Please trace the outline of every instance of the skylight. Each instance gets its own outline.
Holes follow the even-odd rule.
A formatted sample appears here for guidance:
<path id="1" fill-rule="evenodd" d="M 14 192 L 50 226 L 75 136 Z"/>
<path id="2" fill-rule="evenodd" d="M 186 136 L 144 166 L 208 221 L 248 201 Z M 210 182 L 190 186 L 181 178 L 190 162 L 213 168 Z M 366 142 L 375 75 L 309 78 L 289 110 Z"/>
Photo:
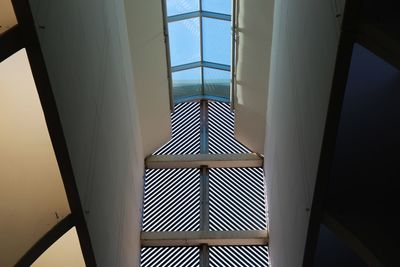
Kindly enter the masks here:
<path id="1" fill-rule="evenodd" d="M 231 14 L 232 4 L 231 0 L 166 0 L 166 7 L 168 40 L 168 48 L 170 67 L 172 96 L 175 103 L 183 102 L 198 99 L 205 99 L 216 100 L 224 102 L 229 102 L 230 96 L 232 49 L 232 35 Z"/>

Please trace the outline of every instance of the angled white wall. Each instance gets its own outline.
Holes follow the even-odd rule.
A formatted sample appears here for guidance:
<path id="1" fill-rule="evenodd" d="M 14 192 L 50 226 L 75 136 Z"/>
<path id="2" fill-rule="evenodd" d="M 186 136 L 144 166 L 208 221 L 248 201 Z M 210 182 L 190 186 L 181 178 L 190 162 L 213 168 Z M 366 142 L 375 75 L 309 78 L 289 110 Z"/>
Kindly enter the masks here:
<path id="1" fill-rule="evenodd" d="M 316 0 L 300 1 L 280 0 L 275 3 L 271 66 L 268 101 L 265 154 L 265 170 L 267 182 L 270 238 L 269 253 L 272 266 L 277 267 L 295 267 L 302 266 L 303 257 L 309 220 L 309 210 L 311 206 L 319 159 L 336 55 L 338 40 L 338 28 L 334 1 L 322 1 Z"/>
<path id="2" fill-rule="evenodd" d="M 254 0 L 252 1 L 239 1 L 239 15 L 238 19 L 239 31 L 238 48 L 237 83 L 235 98 L 235 137 L 242 143 L 254 151 L 263 154 L 265 139 L 266 116 L 270 59 L 272 39 L 274 0 Z"/>
<path id="3" fill-rule="evenodd" d="M 171 127 L 170 116 L 169 95 L 167 73 L 166 52 L 165 48 L 163 24 L 162 4 L 161 0 L 150 0 L 142 1 L 124 0 L 125 4 L 125 12 L 133 69 L 134 83 L 137 99 L 137 103 L 139 114 L 139 118 L 144 154 L 147 156 L 167 142 L 171 136 Z"/>
<path id="4" fill-rule="evenodd" d="M 72 162 L 74 172 L 98 266 L 135 266 L 139 265 L 140 242 L 139 235 L 140 229 L 144 163 L 143 140 L 143 132 L 141 128 L 140 102 L 134 78 L 125 15 L 124 1 L 94 0 L 73 0 L 67 1 L 31 0 L 31 3 L 40 40 Z"/>

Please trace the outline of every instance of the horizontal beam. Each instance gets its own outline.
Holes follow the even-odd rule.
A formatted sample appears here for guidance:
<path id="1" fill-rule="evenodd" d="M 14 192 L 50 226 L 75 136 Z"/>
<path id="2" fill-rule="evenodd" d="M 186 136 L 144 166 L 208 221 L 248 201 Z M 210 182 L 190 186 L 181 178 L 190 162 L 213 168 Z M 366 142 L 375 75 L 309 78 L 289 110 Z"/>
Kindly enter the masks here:
<path id="1" fill-rule="evenodd" d="M 231 19 L 231 16 L 226 14 L 219 13 L 206 11 L 195 11 L 193 12 L 185 13 L 171 16 L 167 17 L 167 21 L 169 22 L 173 22 L 185 20 L 200 17 L 204 17 L 221 20 L 228 21 L 232 20 Z"/>
<path id="2" fill-rule="evenodd" d="M 185 13 L 171 16 L 167 17 L 167 21 L 170 22 L 174 22 L 183 20 L 190 19 L 198 17 L 200 17 L 200 11 L 195 11 L 193 12 Z"/>
<path id="3" fill-rule="evenodd" d="M 177 232 L 141 232 L 141 246 L 198 246 L 202 245 L 215 246 L 225 246 L 248 245 L 268 245 L 268 230 L 259 230 L 255 231 L 199 231 Z"/>
<path id="4" fill-rule="evenodd" d="M 146 168 L 153 169 L 183 168 L 199 168 L 202 166 L 207 166 L 210 168 L 223 168 L 256 167 L 263 167 L 263 159 L 255 153 L 244 153 L 242 154 L 205 154 L 171 155 L 155 155 L 149 156 L 146 160 Z"/>
<path id="5" fill-rule="evenodd" d="M 229 98 L 222 97 L 218 96 L 206 95 L 202 95 L 198 94 L 200 95 L 195 95 L 183 97 L 175 98 L 174 101 L 175 104 L 179 103 L 190 102 L 205 100 L 222 102 L 226 103 L 230 103 L 229 100 L 230 102 Z"/>
<path id="6" fill-rule="evenodd" d="M 179 65 L 172 67 L 171 66 L 171 71 L 174 72 L 176 72 L 190 69 L 202 67 L 216 69 L 226 71 L 230 71 L 230 66 L 228 65 L 217 63 L 210 62 L 206 61 L 199 61 L 195 62 Z"/>
<path id="7" fill-rule="evenodd" d="M 231 16 L 230 15 L 218 13 L 206 11 L 203 11 L 201 12 L 203 17 L 211 18 L 216 19 L 222 20 L 229 21 L 231 20 Z"/>

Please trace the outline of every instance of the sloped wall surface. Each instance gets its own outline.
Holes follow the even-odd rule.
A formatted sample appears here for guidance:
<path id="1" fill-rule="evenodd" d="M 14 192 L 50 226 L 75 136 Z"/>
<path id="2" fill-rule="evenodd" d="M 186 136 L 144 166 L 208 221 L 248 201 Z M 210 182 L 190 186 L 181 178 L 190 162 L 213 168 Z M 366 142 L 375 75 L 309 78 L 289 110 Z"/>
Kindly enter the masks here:
<path id="1" fill-rule="evenodd" d="M 295 267 L 302 266 L 303 257 L 311 205 L 316 177 L 329 98 L 338 42 L 338 22 L 335 16 L 336 12 L 333 1 L 320 1 L 316 0 L 298 1 L 280 0 L 275 2 L 271 67 L 268 98 L 265 155 L 265 166 L 268 194 L 269 223 L 270 237 L 270 258 L 272 266 L 281 267 Z"/>

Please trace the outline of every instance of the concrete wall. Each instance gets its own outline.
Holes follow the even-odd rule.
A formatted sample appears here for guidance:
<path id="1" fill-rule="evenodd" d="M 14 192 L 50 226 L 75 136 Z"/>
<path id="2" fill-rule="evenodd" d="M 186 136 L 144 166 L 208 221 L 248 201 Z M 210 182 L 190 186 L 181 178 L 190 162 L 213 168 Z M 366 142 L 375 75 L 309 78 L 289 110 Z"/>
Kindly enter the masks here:
<path id="1" fill-rule="evenodd" d="M 299 1 L 281 0 L 275 2 L 271 64 L 267 113 L 265 156 L 265 170 L 267 182 L 270 238 L 270 259 L 273 267 L 297 267 L 302 265 L 305 243 L 314 188 L 331 85 L 338 42 L 338 31 L 335 4 L 330 1 L 308 0 Z"/>
<path id="2" fill-rule="evenodd" d="M 33 0 L 31 2 L 45 59 L 65 134 L 69 151 L 93 246 L 96 258 L 99 266 L 138 266 L 140 245 L 139 239 L 143 173 L 143 153 L 136 96 L 123 1 L 95 0 L 73 0 L 67 1 Z"/>

